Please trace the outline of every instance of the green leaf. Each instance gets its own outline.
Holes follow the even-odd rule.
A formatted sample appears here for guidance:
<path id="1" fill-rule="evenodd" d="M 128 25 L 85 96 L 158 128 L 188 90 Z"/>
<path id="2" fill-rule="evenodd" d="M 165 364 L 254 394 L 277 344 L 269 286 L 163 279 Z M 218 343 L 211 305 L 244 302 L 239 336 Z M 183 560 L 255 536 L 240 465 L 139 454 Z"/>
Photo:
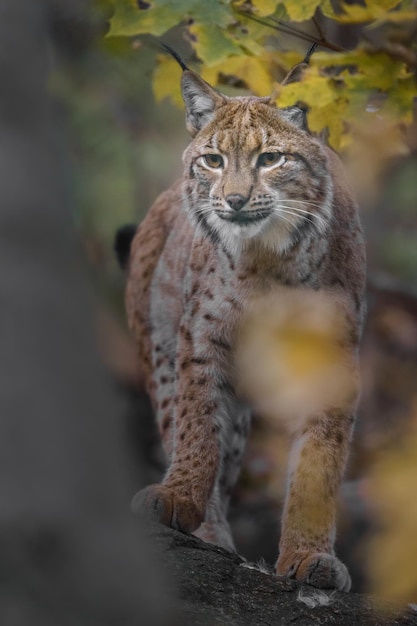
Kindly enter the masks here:
<path id="1" fill-rule="evenodd" d="M 168 30 L 182 22 L 189 19 L 209 25 L 214 25 L 225 27 L 235 20 L 231 7 L 221 0 L 212 0 L 204 2 L 200 0 L 158 0 L 148 0 L 149 7 L 145 9 L 140 9 L 134 0 L 111 0 L 114 7 L 114 13 L 110 21 L 109 36 L 130 36 L 148 33 L 158 36 L 162 35 Z"/>
<path id="2" fill-rule="evenodd" d="M 188 0 L 188 4 L 192 5 L 188 12 L 188 16 L 203 25 L 208 25 L 215 24 L 221 27 L 226 27 L 236 21 L 236 16 L 235 16 L 232 8 L 226 0 Z M 175 4 L 177 0 L 174 2 L 171 0 L 171 4 Z"/>
<path id="3" fill-rule="evenodd" d="M 375 53 L 362 48 L 359 48 L 350 52 L 334 53 L 318 53 L 314 55 L 311 62 L 314 67 L 319 68 L 351 66 L 351 71 L 344 70 L 340 75 L 346 85 L 353 90 L 362 89 L 379 89 L 385 91 L 390 88 L 395 80 L 399 77 L 403 67 L 403 62 L 393 58 L 386 53 L 380 52 Z"/>
<path id="4" fill-rule="evenodd" d="M 265 40 L 271 36 L 271 28 L 260 23 L 243 14 L 239 13 L 237 16 L 236 22 L 229 27 L 228 34 L 233 41 L 249 52 L 254 55 L 261 55 L 265 50 Z"/>
<path id="5" fill-rule="evenodd" d="M 139 34 L 151 33 L 156 36 L 161 35 L 174 26 L 183 18 L 183 14 L 175 7 L 165 5 L 163 2 L 153 3 L 149 9 L 139 9 L 137 3 L 133 0 L 113 0 L 115 12 L 110 20 L 110 28 L 107 36 L 131 36 Z"/>
<path id="6" fill-rule="evenodd" d="M 229 56 L 242 54 L 242 49 L 227 36 L 224 31 L 217 24 L 193 24 L 188 28 L 192 36 L 193 42 L 193 46 L 199 58 L 209 67 L 221 62 Z"/>

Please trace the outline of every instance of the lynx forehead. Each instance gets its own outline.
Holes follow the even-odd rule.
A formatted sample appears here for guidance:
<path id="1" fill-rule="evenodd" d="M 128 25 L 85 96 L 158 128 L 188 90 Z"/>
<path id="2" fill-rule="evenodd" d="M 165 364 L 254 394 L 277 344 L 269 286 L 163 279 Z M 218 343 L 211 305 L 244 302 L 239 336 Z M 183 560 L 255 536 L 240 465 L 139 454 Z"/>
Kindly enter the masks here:
<path id="1" fill-rule="evenodd" d="M 135 497 L 135 506 L 164 523 L 232 550 L 234 546 L 227 518 L 228 502 L 238 474 L 249 430 L 251 401 L 241 395 L 236 375 L 237 338 L 253 303 L 267 297 L 268 320 L 292 318 L 284 303 L 295 302 L 297 315 L 291 327 L 311 334 L 315 326 L 302 317 L 319 295 L 325 293 L 336 307 L 341 331 L 333 334 L 338 348 L 327 352 L 342 355 L 344 371 L 351 381 L 348 394 L 332 395 L 331 408 L 316 399 L 297 415 L 288 417 L 293 440 L 276 573 L 321 587 L 349 590 L 350 578 L 346 568 L 333 553 L 336 498 L 346 462 L 356 406 L 357 350 L 363 314 L 365 265 L 364 244 L 356 205 L 337 156 L 308 133 L 300 109 L 279 109 L 268 98 L 227 98 L 187 68 L 182 77 L 182 91 L 186 109 L 186 124 L 192 139 L 184 154 L 184 177 L 157 199 L 134 236 L 129 254 L 126 305 L 129 323 L 138 348 L 168 461 L 168 470 L 161 484 L 149 486 Z M 119 253 L 127 235 L 124 229 L 117 240 Z M 285 400 L 276 404 L 284 410 L 288 404 Z M 278 378 L 274 395 L 280 393 Z"/>

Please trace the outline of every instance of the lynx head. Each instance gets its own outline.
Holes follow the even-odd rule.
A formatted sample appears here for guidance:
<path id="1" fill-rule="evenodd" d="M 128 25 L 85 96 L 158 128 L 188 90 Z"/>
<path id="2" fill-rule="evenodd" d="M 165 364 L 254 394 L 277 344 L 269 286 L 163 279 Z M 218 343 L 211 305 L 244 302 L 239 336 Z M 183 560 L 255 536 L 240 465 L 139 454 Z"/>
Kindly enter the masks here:
<path id="1" fill-rule="evenodd" d="M 182 91 L 186 109 L 186 125 L 193 139 L 184 153 L 185 177 L 185 193 L 187 210 L 208 236 L 220 241 L 233 254 L 252 244 L 264 246 L 278 252 L 284 252 L 309 232 L 323 233 L 329 223 L 332 199 L 332 188 L 325 151 L 321 143 L 310 135 L 305 125 L 303 112 L 299 108 L 279 109 L 270 98 L 246 97 L 226 97 L 215 90 L 196 74 L 186 68 L 182 78 Z"/>

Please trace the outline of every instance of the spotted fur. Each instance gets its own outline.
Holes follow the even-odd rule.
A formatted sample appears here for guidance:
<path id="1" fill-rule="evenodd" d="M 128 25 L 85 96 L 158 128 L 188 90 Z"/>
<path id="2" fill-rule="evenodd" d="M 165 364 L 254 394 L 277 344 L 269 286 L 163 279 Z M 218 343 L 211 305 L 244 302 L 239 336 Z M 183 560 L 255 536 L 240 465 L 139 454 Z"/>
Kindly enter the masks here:
<path id="1" fill-rule="evenodd" d="M 329 292 L 344 310 L 347 319 L 346 352 L 355 364 L 363 312 L 364 274 L 364 244 L 356 206 L 338 157 L 305 129 L 303 116 L 298 109 L 279 110 L 268 98 L 222 96 L 190 70 L 184 70 L 182 82 L 187 127 L 193 139 L 183 154 L 184 177 L 159 197 L 136 232 L 130 252 L 126 298 L 128 321 L 138 346 L 169 466 L 163 482 L 140 491 L 134 505 L 149 512 L 165 524 L 194 534 L 232 550 L 234 546 L 226 516 L 231 491 L 237 478 L 249 430 L 251 408 L 237 392 L 234 364 L 236 333 L 251 299 L 284 287 Z M 333 555 L 335 501 L 347 458 L 357 398 L 350 398 L 349 402 L 320 415 L 307 415 L 295 428 L 277 568 L 278 573 L 322 587 L 349 590 L 350 578 L 345 566 Z"/>

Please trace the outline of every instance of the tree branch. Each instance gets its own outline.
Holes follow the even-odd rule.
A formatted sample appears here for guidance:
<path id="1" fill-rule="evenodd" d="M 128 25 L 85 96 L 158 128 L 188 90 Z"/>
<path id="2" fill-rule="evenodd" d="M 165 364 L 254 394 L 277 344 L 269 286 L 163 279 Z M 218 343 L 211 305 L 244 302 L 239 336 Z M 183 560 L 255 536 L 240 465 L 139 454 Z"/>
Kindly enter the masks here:
<path id="1" fill-rule="evenodd" d="M 299 30 L 294 27 L 274 18 L 269 19 L 274 23 L 264 20 L 246 12 L 240 11 L 240 14 L 245 16 L 245 17 L 272 29 L 293 36 L 310 43 L 314 43 L 321 47 L 329 49 L 338 52 L 344 52 L 346 49 L 333 43 L 328 41 L 325 37 L 317 38 L 309 34 Z"/>

